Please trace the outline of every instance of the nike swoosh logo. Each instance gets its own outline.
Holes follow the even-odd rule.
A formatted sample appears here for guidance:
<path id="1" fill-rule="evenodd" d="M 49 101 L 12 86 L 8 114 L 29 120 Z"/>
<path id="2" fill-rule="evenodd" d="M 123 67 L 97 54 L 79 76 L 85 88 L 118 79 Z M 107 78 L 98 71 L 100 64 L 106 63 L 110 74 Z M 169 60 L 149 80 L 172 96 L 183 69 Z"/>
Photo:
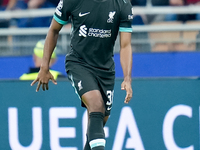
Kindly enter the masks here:
<path id="1" fill-rule="evenodd" d="M 84 13 L 82 14 L 80 11 L 79 16 L 80 17 L 82 17 L 86 15 L 90 14 L 90 12 Z"/>

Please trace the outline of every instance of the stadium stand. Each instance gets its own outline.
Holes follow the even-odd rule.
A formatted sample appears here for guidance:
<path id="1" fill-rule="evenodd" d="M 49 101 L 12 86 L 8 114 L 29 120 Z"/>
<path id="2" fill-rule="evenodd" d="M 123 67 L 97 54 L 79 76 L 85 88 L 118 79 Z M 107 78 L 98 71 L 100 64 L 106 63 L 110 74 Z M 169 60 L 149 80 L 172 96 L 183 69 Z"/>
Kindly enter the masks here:
<path id="1" fill-rule="evenodd" d="M 153 52 L 158 51 L 170 51 L 175 50 L 173 51 L 177 50 L 176 47 L 177 44 L 179 44 L 179 40 L 181 36 L 181 32 L 179 31 L 175 31 L 177 32 L 149 32 L 150 39 L 151 39 L 153 43 L 152 46 L 152 50 Z M 161 26 L 164 25 L 171 26 L 183 24 L 180 22 L 155 22 L 150 25 L 153 25 Z"/>
<path id="2" fill-rule="evenodd" d="M 196 40 L 196 36 L 199 30 L 200 30 L 199 21 L 192 21 L 184 23 L 176 21 L 177 22 L 156 22 L 148 23 L 148 21 L 144 21 L 146 15 L 154 15 L 159 14 L 164 15 L 169 13 L 176 14 L 189 14 L 200 13 L 199 7 L 195 6 L 184 6 L 180 7 L 160 6 L 158 7 L 150 5 L 148 0 L 146 6 L 133 6 L 135 16 L 140 15 L 145 23 L 143 25 L 137 24 L 133 26 L 133 34 L 132 38 L 133 52 L 152 52 L 185 51 L 195 51 L 196 45 L 198 41 Z M 0 56 L 12 56 L 31 55 L 35 42 L 42 38 L 46 35 L 48 28 L 34 27 L 28 28 L 0 28 Z M 55 6 L 52 8 L 40 8 L 36 9 L 14 10 L 0 11 L 0 20 L 6 19 L 17 18 L 25 18 L 48 17 L 52 17 L 52 15 L 55 10 Z M 71 29 L 66 27 L 62 29 L 61 34 L 58 41 L 58 54 L 66 54 L 70 47 L 69 42 Z M 16 41 L 11 37 L 15 37 L 20 36 L 21 40 Z M 117 52 L 120 50 L 116 47 L 115 52 Z M 115 44 L 118 45 L 119 43 Z"/>

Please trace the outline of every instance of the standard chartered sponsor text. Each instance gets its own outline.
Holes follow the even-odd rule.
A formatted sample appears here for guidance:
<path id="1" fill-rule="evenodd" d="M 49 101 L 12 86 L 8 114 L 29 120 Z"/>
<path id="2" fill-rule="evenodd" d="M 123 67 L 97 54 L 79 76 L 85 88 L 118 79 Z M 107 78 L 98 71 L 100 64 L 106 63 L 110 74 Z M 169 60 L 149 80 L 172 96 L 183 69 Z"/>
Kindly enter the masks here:
<path id="1" fill-rule="evenodd" d="M 106 30 L 100 29 L 90 28 L 88 34 L 88 36 L 98 37 L 102 38 L 106 38 L 111 37 L 111 28 L 110 30 Z"/>

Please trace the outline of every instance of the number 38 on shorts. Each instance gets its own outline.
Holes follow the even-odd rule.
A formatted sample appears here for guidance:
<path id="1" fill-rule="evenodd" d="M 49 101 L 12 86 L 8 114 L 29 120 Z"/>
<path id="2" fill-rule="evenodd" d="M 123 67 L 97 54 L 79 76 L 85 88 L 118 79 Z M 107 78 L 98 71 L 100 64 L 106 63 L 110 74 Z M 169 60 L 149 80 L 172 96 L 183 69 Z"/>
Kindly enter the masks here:
<path id="1" fill-rule="evenodd" d="M 111 110 L 113 101 L 114 91 L 113 89 L 113 91 L 109 90 L 108 89 L 107 94 L 108 100 L 106 104 L 106 108 L 108 111 Z"/>

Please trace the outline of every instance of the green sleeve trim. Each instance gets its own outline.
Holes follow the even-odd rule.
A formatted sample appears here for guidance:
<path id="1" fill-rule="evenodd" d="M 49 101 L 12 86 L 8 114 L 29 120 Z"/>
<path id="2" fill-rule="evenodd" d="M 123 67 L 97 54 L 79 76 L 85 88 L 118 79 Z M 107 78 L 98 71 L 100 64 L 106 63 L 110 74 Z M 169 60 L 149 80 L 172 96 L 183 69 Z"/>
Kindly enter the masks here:
<path id="1" fill-rule="evenodd" d="M 132 28 L 120 27 L 119 30 L 121 32 L 132 32 Z"/>
<path id="2" fill-rule="evenodd" d="M 67 21 L 64 21 L 60 19 L 54 14 L 53 18 L 60 24 L 64 25 L 68 23 Z"/>

